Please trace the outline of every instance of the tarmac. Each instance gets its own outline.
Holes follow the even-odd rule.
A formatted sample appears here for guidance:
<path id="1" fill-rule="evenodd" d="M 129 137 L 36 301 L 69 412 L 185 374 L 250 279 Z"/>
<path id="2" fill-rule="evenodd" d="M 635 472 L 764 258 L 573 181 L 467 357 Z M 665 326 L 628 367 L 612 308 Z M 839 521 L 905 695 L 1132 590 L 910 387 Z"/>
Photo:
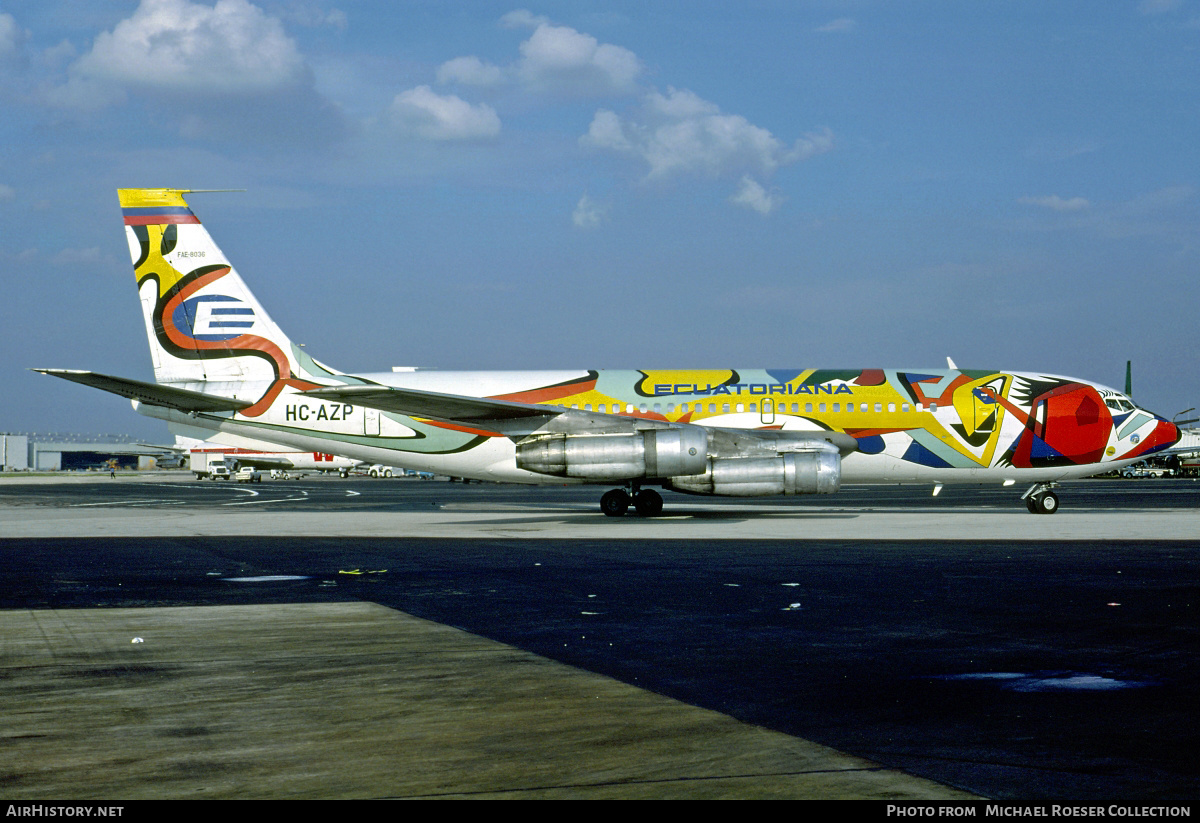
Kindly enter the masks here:
<path id="1" fill-rule="evenodd" d="M 113 800 L 207 798 L 553 798 L 970 800 L 977 795 L 829 748 L 370 601 L 130 608 L 36 608 L 0 610 L 0 785 L 9 799 Z M 856 540 L 971 541 L 997 533 L 1012 541 L 1095 540 L 1194 541 L 1200 533 L 1200 510 L 1184 507 L 1141 512 L 1065 508 L 1054 516 L 1032 516 L 1021 507 L 965 512 L 847 509 L 673 502 L 667 517 L 611 519 L 598 516 L 594 505 L 480 505 L 443 503 L 426 511 L 271 511 L 271 501 L 295 500 L 283 488 L 268 501 L 225 509 L 92 503 L 0 506 L 2 538 L 73 539 L 84 549 L 97 538 L 299 536 L 533 540 Z M 104 560 L 105 540 L 96 542 L 97 563 Z M 0 538 L 0 553 L 19 545 Z"/>
<path id="2" fill-rule="evenodd" d="M 787 735 L 774 732 L 372 603 L 342 603 L 136 609 L 7 611 L 0 613 L 0 694 L 1 784 L 8 799 L 160 799 L 511 798 L 632 799 L 767 798 L 964 799 L 971 795 Z"/>

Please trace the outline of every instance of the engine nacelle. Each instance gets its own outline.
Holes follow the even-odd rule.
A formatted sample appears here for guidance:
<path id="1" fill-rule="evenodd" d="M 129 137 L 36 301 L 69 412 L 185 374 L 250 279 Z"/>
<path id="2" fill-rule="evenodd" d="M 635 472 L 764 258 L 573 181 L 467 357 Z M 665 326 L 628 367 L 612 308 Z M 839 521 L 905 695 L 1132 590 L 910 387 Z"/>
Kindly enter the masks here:
<path id="1" fill-rule="evenodd" d="M 710 460 L 706 471 L 700 475 L 670 477 L 670 488 L 687 493 L 733 496 L 764 496 L 786 494 L 827 494 L 836 492 L 840 487 L 841 463 L 839 454 L 835 448 L 782 454 L 774 457 L 718 458 Z"/>
<path id="2" fill-rule="evenodd" d="M 518 444 L 516 448 L 516 464 L 520 469 L 549 475 L 597 480 L 618 480 L 640 478 L 659 478 L 705 473 L 708 462 L 708 433 L 694 426 L 668 429 L 653 429 L 630 434 L 598 435 L 553 435 Z"/>

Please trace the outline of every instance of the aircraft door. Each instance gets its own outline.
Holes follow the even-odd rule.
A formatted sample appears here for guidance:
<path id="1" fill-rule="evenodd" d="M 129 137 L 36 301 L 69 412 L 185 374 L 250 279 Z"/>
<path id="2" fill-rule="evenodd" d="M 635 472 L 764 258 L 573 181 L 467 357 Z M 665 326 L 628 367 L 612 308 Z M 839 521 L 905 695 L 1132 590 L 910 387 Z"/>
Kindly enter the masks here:
<path id="1" fill-rule="evenodd" d="M 380 413 L 378 409 L 368 408 L 364 408 L 364 435 L 371 436 L 380 436 Z"/>
<path id="2" fill-rule="evenodd" d="M 760 420 L 765 425 L 775 424 L 775 405 L 772 398 L 764 397 L 761 403 Z"/>

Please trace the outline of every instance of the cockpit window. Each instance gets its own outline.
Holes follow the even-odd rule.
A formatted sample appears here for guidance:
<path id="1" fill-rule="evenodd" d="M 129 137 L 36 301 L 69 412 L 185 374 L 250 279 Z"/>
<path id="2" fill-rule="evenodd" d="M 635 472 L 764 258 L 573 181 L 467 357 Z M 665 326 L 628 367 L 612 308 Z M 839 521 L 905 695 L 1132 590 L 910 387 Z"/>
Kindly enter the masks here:
<path id="1" fill-rule="evenodd" d="M 1130 412 L 1135 410 L 1135 406 L 1129 401 L 1123 398 L 1110 396 L 1105 399 L 1106 406 L 1115 411 L 1122 412 Z"/>

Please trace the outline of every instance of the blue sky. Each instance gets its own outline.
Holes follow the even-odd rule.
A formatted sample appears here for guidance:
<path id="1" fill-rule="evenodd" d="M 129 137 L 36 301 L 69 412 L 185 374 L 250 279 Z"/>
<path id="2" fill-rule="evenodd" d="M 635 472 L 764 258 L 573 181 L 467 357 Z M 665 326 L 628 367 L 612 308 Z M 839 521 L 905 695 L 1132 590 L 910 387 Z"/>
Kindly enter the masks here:
<path id="1" fill-rule="evenodd" d="M 0 0 L 0 260 L 6 291 L 0 306 L 0 431 L 122 432 L 165 440 L 165 425 L 133 415 L 124 400 L 25 371 L 34 366 L 80 368 L 149 379 L 150 365 L 115 193 L 116 187 L 237 188 L 246 193 L 192 195 L 192 206 L 276 321 L 318 358 L 348 372 L 412 365 L 441 368 L 932 367 L 951 357 L 962 367 L 1047 371 L 1122 386 L 1125 360 L 1134 360 L 1135 399 L 1167 416 L 1200 403 L 1197 309 L 1200 290 L 1200 1 L 961 3 L 881 0 L 790 2 L 365 2 Z"/>

